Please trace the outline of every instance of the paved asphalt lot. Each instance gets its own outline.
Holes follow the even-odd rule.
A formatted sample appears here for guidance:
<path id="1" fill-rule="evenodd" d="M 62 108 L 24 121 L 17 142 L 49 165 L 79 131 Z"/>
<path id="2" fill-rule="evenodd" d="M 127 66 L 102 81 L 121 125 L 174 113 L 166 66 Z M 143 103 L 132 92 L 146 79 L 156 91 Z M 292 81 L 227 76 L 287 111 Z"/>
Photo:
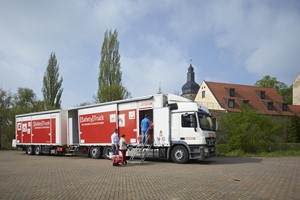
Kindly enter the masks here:
<path id="1" fill-rule="evenodd" d="M 141 165 L 137 163 L 113 168 L 110 160 L 88 158 L 84 156 L 30 156 L 21 151 L 0 151 L 0 199 L 6 200 L 47 199 L 119 199 L 169 199 L 173 200 L 200 199 L 256 199 L 300 199 L 300 157 L 262 158 L 215 158 L 208 161 L 196 162 L 185 164 L 176 164 L 171 162 L 153 161 L 146 161 Z"/>

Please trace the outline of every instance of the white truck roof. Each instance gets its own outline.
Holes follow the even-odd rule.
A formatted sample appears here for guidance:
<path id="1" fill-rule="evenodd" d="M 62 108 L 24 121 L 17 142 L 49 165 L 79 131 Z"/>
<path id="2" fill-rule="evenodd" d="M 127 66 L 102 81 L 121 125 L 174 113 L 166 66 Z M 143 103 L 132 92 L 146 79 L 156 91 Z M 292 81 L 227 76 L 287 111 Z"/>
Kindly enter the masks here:
<path id="1" fill-rule="evenodd" d="M 46 114 L 57 113 L 64 111 L 63 109 L 55 109 L 57 110 L 53 110 L 45 111 L 35 112 L 23 114 L 19 114 L 14 117 L 22 117 L 36 115 Z"/>

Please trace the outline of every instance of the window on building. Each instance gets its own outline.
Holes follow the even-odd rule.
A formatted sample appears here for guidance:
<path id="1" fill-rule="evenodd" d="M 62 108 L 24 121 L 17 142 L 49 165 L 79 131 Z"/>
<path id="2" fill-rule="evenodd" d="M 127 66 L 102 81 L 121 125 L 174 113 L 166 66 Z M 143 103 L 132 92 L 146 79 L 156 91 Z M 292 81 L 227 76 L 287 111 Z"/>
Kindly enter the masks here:
<path id="1" fill-rule="evenodd" d="M 202 93 L 202 98 L 205 98 L 205 90 L 203 90 Z"/>
<path id="2" fill-rule="evenodd" d="M 288 104 L 287 103 L 283 103 L 282 106 L 282 111 L 287 111 L 288 109 Z"/>
<path id="3" fill-rule="evenodd" d="M 228 107 L 230 108 L 234 108 L 234 106 L 235 100 L 233 99 L 229 99 L 228 102 Z"/>
<path id="4" fill-rule="evenodd" d="M 235 95 L 235 89 L 233 88 L 229 88 L 229 95 L 230 97 L 234 97 Z"/>
<path id="5" fill-rule="evenodd" d="M 261 99 L 265 99 L 267 97 L 265 95 L 265 91 L 260 91 L 260 97 Z"/>
<path id="6" fill-rule="evenodd" d="M 267 105 L 267 109 L 269 110 L 273 110 L 273 102 L 268 102 Z"/>
<path id="7" fill-rule="evenodd" d="M 242 100 L 242 105 L 244 106 L 248 106 L 249 104 L 249 100 Z"/>

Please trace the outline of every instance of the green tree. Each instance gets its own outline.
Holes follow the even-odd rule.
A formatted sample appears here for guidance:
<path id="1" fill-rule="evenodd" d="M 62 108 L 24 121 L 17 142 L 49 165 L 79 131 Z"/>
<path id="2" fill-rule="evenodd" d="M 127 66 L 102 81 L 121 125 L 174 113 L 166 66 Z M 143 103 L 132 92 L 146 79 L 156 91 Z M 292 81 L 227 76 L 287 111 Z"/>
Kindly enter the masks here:
<path id="1" fill-rule="evenodd" d="M 276 90 L 284 89 L 288 88 L 286 84 L 282 82 L 278 81 L 277 82 L 277 78 L 269 76 L 270 75 L 268 75 L 264 76 L 261 80 L 259 80 L 254 84 L 257 86 L 273 88 L 278 89 Z"/>
<path id="2" fill-rule="evenodd" d="M 295 143 L 300 142 L 300 118 L 296 115 L 295 115 L 290 118 L 290 122 L 288 128 L 287 142 L 291 143 Z"/>
<path id="3" fill-rule="evenodd" d="M 277 91 L 282 97 L 285 102 L 289 104 L 292 104 L 293 96 L 293 89 L 291 85 L 290 87 L 289 87 L 285 89 L 281 89 Z"/>
<path id="4" fill-rule="evenodd" d="M 43 102 L 37 99 L 36 95 L 33 91 L 32 89 L 26 88 L 18 88 L 17 92 L 18 93 L 13 96 L 13 111 L 15 115 L 18 114 L 30 113 L 31 112 L 43 111 Z"/>
<path id="5" fill-rule="evenodd" d="M 98 81 L 99 88 L 97 94 L 97 102 L 104 102 L 123 99 L 128 98 L 131 94 L 126 90 L 128 89 L 121 84 L 122 76 L 120 61 L 119 48 L 118 33 L 116 28 L 113 33 L 111 29 L 105 32 L 104 40 L 102 45 L 100 66 L 99 64 L 100 71 Z"/>
<path id="6" fill-rule="evenodd" d="M 43 86 L 42 91 L 44 99 L 45 107 L 46 110 L 58 109 L 61 108 L 61 99 L 63 90 L 62 86 L 63 78 L 59 76 L 59 65 L 56 58 L 55 53 L 52 52 L 49 59 L 47 68 L 43 78 Z"/>
<path id="7" fill-rule="evenodd" d="M 0 88 L 0 149 L 1 149 L 6 146 L 7 146 L 6 143 L 7 138 L 10 133 L 11 120 L 10 116 L 11 106 L 12 96 L 10 92 L 3 90 L 5 89 Z"/>
<path id="8" fill-rule="evenodd" d="M 267 75 L 262 78 L 262 79 L 257 81 L 255 84 L 257 86 L 273 88 L 275 88 L 277 91 L 282 97 L 285 102 L 289 104 L 292 104 L 292 86 L 288 87 L 285 83 L 278 81 L 277 78 Z"/>
<path id="9" fill-rule="evenodd" d="M 43 111 L 43 101 L 37 100 L 36 95 L 31 89 L 25 88 L 18 88 L 17 92 L 16 94 L 12 94 L 0 88 L 0 148 L 7 149 L 11 149 L 11 142 L 15 137 L 15 115 L 20 114 L 39 111 Z"/>
<path id="10" fill-rule="evenodd" d="M 241 108 L 241 112 L 231 112 L 221 117 L 220 122 L 221 128 L 222 126 L 222 131 L 228 139 L 228 143 L 232 150 L 241 150 L 245 152 L 253 153 L 265 150 L 264 147 L 275 143 L 279 134 L 282 129 L 282 123 L 273 120 L 271 116 L 257 114 L 256 111 L 247 107 Z M 260 147 L 261 149 L 257 148 Z"/>

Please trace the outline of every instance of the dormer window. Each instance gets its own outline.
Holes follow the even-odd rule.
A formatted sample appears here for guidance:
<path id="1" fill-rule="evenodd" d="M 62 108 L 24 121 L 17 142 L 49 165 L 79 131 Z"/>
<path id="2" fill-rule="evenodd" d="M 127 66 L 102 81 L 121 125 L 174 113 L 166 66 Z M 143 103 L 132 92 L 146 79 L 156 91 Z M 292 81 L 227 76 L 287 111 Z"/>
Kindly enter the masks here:
<path id="1" fill-rule="evenodd" d="M 230 97 L 234 97 L 235 95 L 235 89 L 233 88 L 229 88 L 229 95 Z"/>
<path id="2" fill-rule="evenodd" d="M 268 102 L 267 105 L 267 109 L 269 110 L 273 110 L 273 102 Z"/>
<path id="3" fill-rule="evenodd" d="M 260 91 L 260 97 L 261 99 L 265 99 L 267 97 L 265 95 L 265 91 Z"/>
<path id="4" fill-rule="evenodd" d="M 288 104 L 287 103 L 283 103 L 282 106 L 282 111 L 287 111 L 288 109 Z"/>
<path id="5" fill-rule="evenodd" d="M 248 106 L 249 102 L 249 100 L 242 100 L 242 105 L 244 106 Z"/>
<path id="6" fill-rule="evenodd" d="M 233 99 L 229 99 L 228 102 L 228 107 L 230 108 L 234 108 L 234 106 L 235 100 Z"/>

